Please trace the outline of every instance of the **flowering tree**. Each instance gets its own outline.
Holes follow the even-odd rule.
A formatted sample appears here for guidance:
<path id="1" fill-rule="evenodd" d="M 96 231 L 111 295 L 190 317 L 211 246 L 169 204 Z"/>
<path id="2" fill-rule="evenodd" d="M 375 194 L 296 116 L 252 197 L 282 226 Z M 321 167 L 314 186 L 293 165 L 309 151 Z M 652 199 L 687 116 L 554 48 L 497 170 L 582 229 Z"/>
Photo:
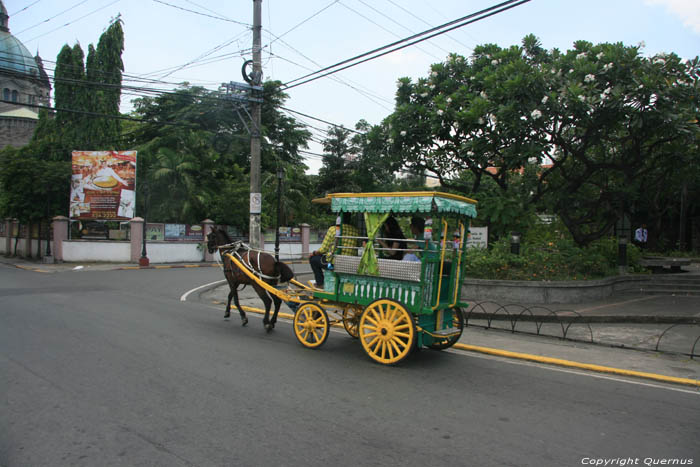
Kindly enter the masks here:
<path id="1" fill-rule="evenodd" d="M 631 210 L 641 193 L 639 184 L 644 175 L 656 173 L 662 178 L 669 173 L 657 170 L 697 138 L 698 82 L 700 66 L 697 59 L 684 62 L 674 54 L 646 58 L 640 55 L 640 46 L 628 47 L 621 44 L 593 44 L 583 41 L 574 44 L 574 49 L 566 52 L 544 50 L 534 36 L 526 36 L 521 45 L 503 49 L 495 45 L 478 46 L 470 59 L 452 54 L 446 62 L 433 65 L 430 76 L 414 82 L 406 78 L 399 80 L 395 112 L 383 122 L 390 133 L 391 152 L 410 169 L 429 172 L 439 178 L 443 186 L 477 197 L 484 177 L 493 180 L 506 196 L 513 181 L 520 180 L 527 167 L 538 167 L 531 190 L 517 194 L 521 211 L 537 202 L 558 214 L 579 244 L 585 244 L 606 234 L 622 212 Z"/>

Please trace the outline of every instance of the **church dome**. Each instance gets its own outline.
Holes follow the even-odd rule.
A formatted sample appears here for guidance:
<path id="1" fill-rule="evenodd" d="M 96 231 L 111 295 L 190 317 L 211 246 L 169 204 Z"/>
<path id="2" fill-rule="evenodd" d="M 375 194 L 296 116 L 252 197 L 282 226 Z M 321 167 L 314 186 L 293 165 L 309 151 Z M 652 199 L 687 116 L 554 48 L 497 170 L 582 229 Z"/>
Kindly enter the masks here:
<path id="1" fill-rule="evenodd" d="M 36 60 L 25 46 L 9 32 L 8 21 L 9 17 L 2 1 L 0 1 L 0 70 L 12 73 L 16 72 L 31 76 L 36 78 L 40 77 L 39 70 Z"/>

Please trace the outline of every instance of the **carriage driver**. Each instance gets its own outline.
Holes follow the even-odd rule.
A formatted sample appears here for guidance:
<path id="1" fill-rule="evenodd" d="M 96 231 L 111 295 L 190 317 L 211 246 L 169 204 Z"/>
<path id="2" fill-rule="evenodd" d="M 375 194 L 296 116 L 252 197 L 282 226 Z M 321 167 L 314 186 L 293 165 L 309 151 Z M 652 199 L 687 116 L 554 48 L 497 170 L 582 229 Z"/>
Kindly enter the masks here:
<path id="1" fill-rule="evenodd" d="M 336 226 L 332 225 L 328 229 L 321 245 L 319 249 L 314 251 L 310 257 L 309 260 L 315 279 L 315 286 L 318 288 L 323 288 L 324 282 L 323 269 L 328 269 L 328 265 L 332 262 L 332 255 L 335 247 L 336 233 Z M 358 248 L 357 250 L 359 232 L 357 228 L 351 224 L 351 215 L 348 211 L 342 214 L 341 238 L 339 238 L 340 254 L 350 256 L 357 256 Z"/>

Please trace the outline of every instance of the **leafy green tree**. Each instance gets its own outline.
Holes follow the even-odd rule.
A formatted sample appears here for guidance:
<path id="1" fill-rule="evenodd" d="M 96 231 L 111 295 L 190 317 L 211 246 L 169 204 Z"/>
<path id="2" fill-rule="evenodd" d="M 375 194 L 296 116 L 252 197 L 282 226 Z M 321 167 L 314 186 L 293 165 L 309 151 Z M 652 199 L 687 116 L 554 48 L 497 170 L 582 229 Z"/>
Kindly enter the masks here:
<path id="1" fill-rule="evenodd" d="M 220 223 L 236 226 L 243 231 L 247 230 L 250 157 L 250 124 L 239 103 L 218 92 L 185 85 L 173 92 L 135 100 L 135 115 L 148 122 L 130 126 L 128 140 L 138 149 L 140 161 L 139 189 L 149 186 L 149 217 L 158 221 L 177 220 L 181 222 L 194 223 L 208 217 Z M 304 177 L 299 149 L 305 146 L 310 133 L 293 119 L 286 116 L 279 109 L 287 96 L 278 91 L 279 83 L 269 82 L 265 84 L 263 113 L 262 178 L 275 180 L 278 166 L 283 167 L 287 173 L 299 173 Z M 264 226 L 272 226 L 276 215 L 276 182 L 264 186 L 265 212 L 262 218 Z M 302 218 L 303 205 L 297 203 L 288 203 L 290 217 Z M 141 194 L 138 209 L 143 213 L 145 197 Z M 274 202 L 270 205 L 270 196 L 275 196 Z M 293 186 L 301 185 L 296 180 Z"/>
<path id="2" fill-rule="evenodd" d="M 545 51 L 534 36 L 526 36 L 522 45 L 503 48 L 493 45 L 478 46 L 470 60 L 454 54 L 445 62 L 433 65 L 430 76 L 414 82 L 402 78 L 397 91 L 396 110 L 384 123 L 390 130 L 392 155 L 410 169 L 427 172 L 439 178 L 443 186 L 478 198 L 483 179 L 493 180 L 505 196 L 524 169 L 530 166 L 537 166 L 537 176 L 531 190 L 519 193 L 508 212 L 524 212 L 533 202 L 559 215 L 578 244 L 586 244 L 605 235 L 623 212 L 628 212 L 644 191 L 640 185 L 643 176 L 652 174 L 655 167 L 665 166 L 669 157 L 695 138 L 699 127 L 693 121 L 698 109 L 698 59 L 684 62 L 672 54 L 647 58 L 641 56 L 639 48 L 615 44 L 594 45 L 584 41 L 577 42 L 572 50 L 562 53 L 557 50 Z M 470 172 L 472 177 L 459 177 L 462 171 Z"/>
<path id="3" fill-rule="evenodd" d="M 319 178 L 318 189 L 320 195 L 333 192 L 354 192 L 360 189 L 354 182 L 353 175 L 354 160 L 356 156 L 351 140 L 349 130 L 341 126 L 330 126 L 327 132 L 328 136 L 323 142 L 323 164 L 319 171 Z"/>

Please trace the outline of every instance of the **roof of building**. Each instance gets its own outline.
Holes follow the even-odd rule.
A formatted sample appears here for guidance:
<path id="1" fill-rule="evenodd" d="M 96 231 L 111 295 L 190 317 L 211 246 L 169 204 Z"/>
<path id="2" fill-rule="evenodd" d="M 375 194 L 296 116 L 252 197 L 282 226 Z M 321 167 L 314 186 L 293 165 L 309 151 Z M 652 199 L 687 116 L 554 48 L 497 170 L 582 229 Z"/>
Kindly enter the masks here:
<path id="1" fill-rule="evenodd" d="M 38 120 L 38 114 L 29 109 L 22 107 L 17 108 L 6 112 L 0 113 L 0 118 L 22 118 L 27 119 Z"/>
<path id="2" fill-rule="evenodd" d="M 0 0 L 0 71 L 15 73 L 19 73 L 32 76 L 36 78 L 40 78 L 40 71 L 36 60 L 25 46 L 9 32 L 9 17 L 2 1 Z"/>

